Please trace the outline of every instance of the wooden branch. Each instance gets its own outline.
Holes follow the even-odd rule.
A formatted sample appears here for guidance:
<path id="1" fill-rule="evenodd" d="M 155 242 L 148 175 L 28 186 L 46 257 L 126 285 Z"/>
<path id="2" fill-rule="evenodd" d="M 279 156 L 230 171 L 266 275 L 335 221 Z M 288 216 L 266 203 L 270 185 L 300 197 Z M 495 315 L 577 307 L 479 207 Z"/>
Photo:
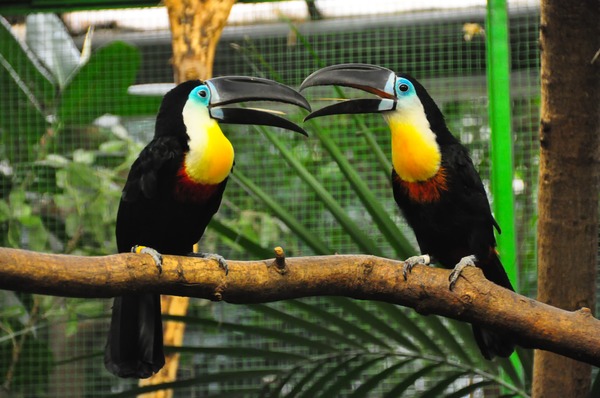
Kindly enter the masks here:
<path id="1" fill-rule="evenodd" d="M 514 293 L 487 281 L 479 269 L 468 267 L 463 273 L 453 291 L 448 290 L 448 270 L 416 265 L 406 281 L 402 274 L 402 262 L 366 255 L 344 255 L 286 258 L 280 251 L 276 259 L 256 261 L 228 261 L 230 273 L 226 274 L 215 261 L 188 257 L 164 256 L 163 270 L 160 274 L 149 255 L 123 254 L 100 257 L 87 257 L 45 254 L 14 249 L 0 248 L 0 288 L 31 293 L 90 298 L 110 297 L 126 294 L 146 292 L 195 297 L 232 303 L 257 303 L 312 296 L 342 296 L 366 300 L 377 300 L 410 307 L 422 314 L 436 314 L 512 332 L 521 346 L 551 351 L 581 361 L 600 366 L 600 323 L 586 307 L 571 313 Z"/>

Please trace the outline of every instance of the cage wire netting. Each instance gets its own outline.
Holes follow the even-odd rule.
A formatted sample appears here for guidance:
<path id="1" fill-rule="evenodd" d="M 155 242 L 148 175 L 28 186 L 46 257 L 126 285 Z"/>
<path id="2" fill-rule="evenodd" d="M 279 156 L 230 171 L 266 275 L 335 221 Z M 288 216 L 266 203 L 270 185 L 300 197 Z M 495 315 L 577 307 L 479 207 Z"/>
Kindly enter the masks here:
<path id="1" fill-rule="evenodd" d="M 124 93 L 131 84 L 172 83 L 171 44 L 164 8 L 120 10 L 102 20 L 92 20 L 93 12 L 62 14 L 67 33 L 48 14 L 6 16 L 14 33 L 45 64 L 36 70 L 2 39 L 3 59 L 18 59 L 13 75 L 2 71 L 0 167 L 2 245 L 71 254 L 98 255 L 115 253 L 114 226 L 119 196 L 129 165 L 152 136 L 158 97 L 129 97 Z M 386 324 L 403 332 L 397 316 L 424 328 L 424 336 L 443 346 L 434 327 L 448 326 L 449 321 L 375 303 L 332 298 L 317 298 L 249 307 L 191 299 L 183 351 L 177 380 L 198 379 L 176 390 L 175 396 L 252 396 L 267 395 L 281 382 L 281 395 L 296 392 L 315 397 L 333 387 L 342 374 L 354 374 L 354 381 L 329 396 L 351 396 L 369 376 L 389 373 L 367 396 L 384 396 L 402 380 L 429 365 L 437 370 L 408 384 L 405 396 L 413 396 L 434 386 L 449 393 L 484 380 L 482 375 L 466 371 L 457 376 L 453 360 L 433 362 L 402 356 L 406 352 L 389 342 L 390 331 L 376 330 Z M 214 75 L 245 75 L 267 77 L 295 87 L 309 74 L 323 65 L 354 62 L 377 64 L 418 77 L 442 109 L 451 131 L 467 146 L 487 188 L 491 169 L 486 74 L 485 3 L 464 1 L 451 8 L 401 8 L 384 11 L 354 7 L 350 1 L 316 1 L 323 19 L 309 21 L 304 2 L 292 2 L 305 11 L 299 16 L 281 3 L 236 5 L 221 38 L 215 59 Z M 366 252 L 350 236 L 315 192 L 287 163 L 273 140 L 284 147 L 319 182 L 375 245 L 378 255 L 394 258 L 401 256 L 376 225 L 362 201 L 318 136 L 329 137 L 413 245 L 415 241 L 392 200 L 388 166 L 366 141 L 372 136 L 389 162 L 390 144 L 388 129 L 379 115 L 357 118 L 342 116 L 319 119 L 304 126 L 312 136 L 308 139 L 283 131 L 227 126 L 225 131 L 236 149 L 236 168 L 215 221 L 200 242 L 201 251 L 215 252 L 232 259 L 261 259 L 270 247 L 283 246 L 288 256 Z M 104 370 L 102 356 L 112 301 L 38 296 L 1 291 L 0 330 L 0 373 L 5 389 L 23 397 L 93 397 L 122 392 L 137 386 L 135 381 L 117 379 Z M 538 31 L 539 8 L 528 1 L 510 1 L 509 9 L 515 210 L 520 292 L 533 298 L 536 288 L 535 232 L 538 153 L 539 74 Z M 15 79 L 39 83 L 39 70 L 58 71 L 61 65 L 87 57 L 83 39 L 90 24 L 95 25 L 87 67 L 73 66 L 71 77 L 56 75 L 33 89 L 27 99 L 12 92 Z M 251 180 L 318 240 L 319 245 L 306 243 L 250 189 L 235 174 Z M 282 356 L 214 354 L 210 347 L 250 347 L 280 352 Z M 367 347 L 375 356 L 367 364 L 353 340 L 367 339 L 353 325 L 373 335 Z M 319 97 L 339 97 L 340 93 L 328 88 L 316 88 L 305 93 L 317 109 Z M 471 339 L 469 327 L 453 322 L 459 345 Z M 285 384 L 268 369 L 294 370 Z M 249 251 L 238 237 L 248 238 L 266 250 Z M 306 114 L 282 106 L 298 124 Z M 340 350 L 327 351 L 332 339 L 339 339 Z M 385 352 L 396 353 L 407 362 L 402 366 Z M 311 380 L 329 379 L 311 391 Z M 365 96 L 351 90 L 342 90 L 345 96 Z M 52 48 L 42 37 L 56 37 Z M 221 372 L 223 378 L 201 379 Z M 330 332 L 305 325 L 314 323 Z M 473 396 L 483 396 L 482 389 L 476 389 Z M 224 376 L 237 371 L 244 376 Z"/>

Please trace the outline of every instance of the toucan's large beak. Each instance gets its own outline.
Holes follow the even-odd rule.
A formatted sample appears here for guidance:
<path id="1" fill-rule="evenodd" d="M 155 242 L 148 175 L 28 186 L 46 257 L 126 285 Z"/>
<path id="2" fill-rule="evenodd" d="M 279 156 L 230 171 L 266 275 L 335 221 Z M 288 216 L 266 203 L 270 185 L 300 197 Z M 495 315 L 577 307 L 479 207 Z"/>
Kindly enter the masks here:
<path id="1" fill-rule="evenodd" d="M 375 94 L 381 99 L 365 99 L 349 100 L 322 108 L 308 115 L 304 121 L 317 117 L 334 114 L 350 114 L 383 112 L 395 109 L 396 101 L 394 86 L 396 79 L 395 73 L 389 69 L 374 65 L 364 64 L 340 64 L 326 67 L 316 71 L 306 78 L 300 86 L 300 90 L 313 86 L 332 85 L 351 87 Z"/>
<path id="2" fill-rule="evenodd" d="M 272 101 L 286 103 L 298 106 L 310 111 L 310 106 L 306 99 L 296 91 L 285 85 L 266 79 L 253 77 L 236 76 L 220 77 L 210 79 L 205 82 L 211 91 L 209 110 L 211 117 L 223 123 L 265 125 L 283 128 L 297 132 L 304 135 L 309 135 L 300 127 L 290 121 L 274 114 L 253 109 L 243 108 L 230 108 L 222 107 L 225 105 L 249 101 Z"/>

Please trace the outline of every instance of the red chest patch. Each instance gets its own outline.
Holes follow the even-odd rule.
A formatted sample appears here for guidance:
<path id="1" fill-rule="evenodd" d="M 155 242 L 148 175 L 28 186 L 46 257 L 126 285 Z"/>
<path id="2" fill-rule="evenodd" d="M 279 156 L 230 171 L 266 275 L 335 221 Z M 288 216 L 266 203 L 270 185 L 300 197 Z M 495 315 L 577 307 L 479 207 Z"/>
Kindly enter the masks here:
<path id="1" fill-rule="evenodd" d="M 410 200 L 420 203 L 428 203 L 435 202 L 439 200 L 443 191 L 447 191 L 446 173 L 444 168 L 440 168 L 436 175 L 429 179 L 422 182 L 408 182 L 396 177 L 396 181 L 404 189 Z"/>
<path id="2" fill-rule="evenodd" d="M 179 201 L 189 203 L 205 203 L 214 193 L 218 189 L 220 184 L 203 184 L 197 183 L 190 179 L 182 166 L 177 173 L 177 181 L 174 188 L 174 192 L 175 198 Z"/>

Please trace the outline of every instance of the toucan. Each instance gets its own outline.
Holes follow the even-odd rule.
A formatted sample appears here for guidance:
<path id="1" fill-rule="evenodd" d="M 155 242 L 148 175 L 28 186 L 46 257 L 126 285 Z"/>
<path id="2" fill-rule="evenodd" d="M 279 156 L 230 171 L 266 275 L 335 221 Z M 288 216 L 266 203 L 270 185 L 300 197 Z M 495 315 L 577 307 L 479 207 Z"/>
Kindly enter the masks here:
<path id="1" fill-rule="evenodd" d="M 294 105 L 310 111 L 310 106 L 304 97 L 294 90 L 282 84 L 263 78 L 233 76 L 213 78 L 204 81 L 194 80 L 181 83 L 164 95 L 156 120 L 154 137 L 131 166 L 121 197 L 116 220 L 116 239 L 119 252 L 151 253 L 160 269 L 162 259 L 161 254 L 188 255 L 204 233 L 208 223 L 219 208 L 229 175 L 234 165 L 234 148 L 221 129 L 221 123 L 275 126 L 306 135 L 303 129 L 291 121 L 271 113 L 255 109 L 227 106 L 235 103 L 247 101 L 275 101 Z M 133 293 L 114 299 L 104 362 L 110 372 L 119 377 L 148 378 L 161 369 L 165 362 L 163 350 L 163 335 L 159 295 Z"/>
<path id="2" fill-rule="evenodd" d="M 389 125 L 391 136 L 392 165 L 391 182 L 395 201 L 415 234 L 422 255 L 408 258 L 404 264 L 404 277 L 417 264 L 427 264 L 436 261 L 444 267 L 453 269 L 450 276 L 448 288 L 452 289 L 465 265 L 480 267 L 487 279 L 507 289 L 514 290 L 499 258 L 494 235 L 494 228 L 500 233 L 500 228 L 492 215 L 484 187 L 467 150 L 451 133 L 439 108 L 423 86 L 414 78 L 406 74 L 397 74 L 391 70 L 380 66 L 364 64 L 340 64 L 326 67 L 316 71 L 306 78 L 300 86 L 300 90 L 313 86 L 332 85 L 351 87 L 374 94 L 378 97 L 348 100 L 324 107 L 309 114 L 305 120 L 327 115 L 342 114 L 380 113 Z M 473 325 L 475 339 L 484 357 L 490 360 L 496 356 L 509 357 L 514 350 L 515 345 L 511 336 L 504 332 L 494 331 Z"/>

